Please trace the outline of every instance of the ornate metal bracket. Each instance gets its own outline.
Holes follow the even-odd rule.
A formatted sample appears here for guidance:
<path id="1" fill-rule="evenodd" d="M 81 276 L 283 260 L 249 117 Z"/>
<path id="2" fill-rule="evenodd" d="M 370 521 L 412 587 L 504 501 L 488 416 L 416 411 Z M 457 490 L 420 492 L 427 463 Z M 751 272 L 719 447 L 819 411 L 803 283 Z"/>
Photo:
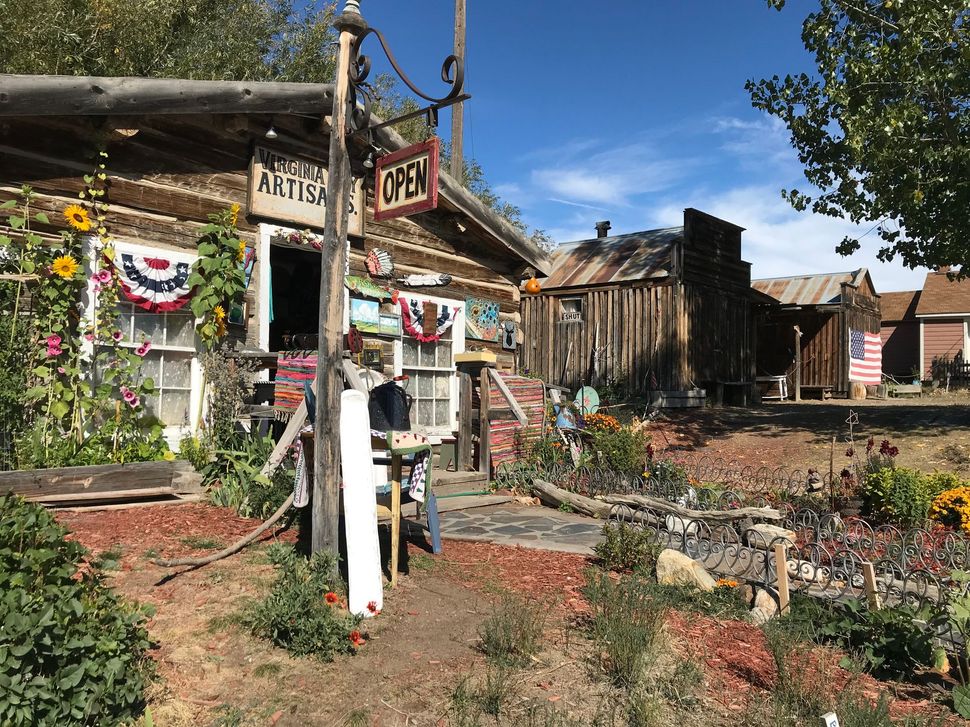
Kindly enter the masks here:
<path id="1" fill-rule="evenodd" d="M 441 68 L 441 80 L 449 87 L 448 94 L 438 97 L 424 92 L 408 77 L 397 61 L 382 33 L 375 28 L 367 27 L 358 34 L 351 49 L 350 84 L 350 101 L 352 105 L 348 117 L 350 126 L 354 133 L 371 128 L 369 124 L 373 102 L 369 85 L 367 81 L 371 68 L 371 58 L 360 53 L 361 45 L 370 34 L 376 36 L 386 57 L 397 75 L 414 94 L 431 103 L 419 111 L 392 120 L 384 121 L 374 128 L 380 128 L 391 125 L 423 113 L 428 113 L 436 122 L 438 109 L 465 100 L 470 97 L 463 93 L 464 77 L 464 65 L 462 60 L 452 54 L 445 59 Z M 358 105 L 358 97 L 362 104 Z"/>

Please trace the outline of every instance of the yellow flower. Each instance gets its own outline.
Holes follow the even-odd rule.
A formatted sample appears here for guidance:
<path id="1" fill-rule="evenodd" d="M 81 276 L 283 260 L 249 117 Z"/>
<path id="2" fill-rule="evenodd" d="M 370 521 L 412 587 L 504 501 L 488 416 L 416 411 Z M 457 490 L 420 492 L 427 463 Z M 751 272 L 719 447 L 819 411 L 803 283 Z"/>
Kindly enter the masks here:
<path id="1" fill-rule="evenodd" d="M 85 232 L 91 229 L 92 225 L 92 221 L 90 220 L 88 211 L 79 205 L 73 204 L 64 209 L 63 214 L 70 226 L 77 230 Z"/>
<path id="2" fill-rule="evenodd" d="M 234 228 L 237 224 L 238 217 L 241 207 L 238 203 L 233 203 L 230 208 L 230 223 Z"/>
<path id="3" fill-rule="evenodd" d="M 224 320 L 217 320 L 216 331 L 216 336 L 221 338 L 225 336 L 227 331 L 226 325 Z"/>
<path id="4" fill-rule="evenodd" d="M 241 262 L 245 259 L 246 246 L 244 241 L 240 241 L 237 253 L 237 261 Z"/>
<path id="5" fill-rule="evenodd" d="M 51 267 L 53 273 L 64 279 L 69 279 L 74 276 L 78 269 L 78 263 L 74 258 L 68 255 L 62 255 L 54 260 Z"/>
<path id="6" fill-rule="evenodd" d="M 223 321 L 226 316 L 225 310 L 222 305 L 216 305 L 213 309 L 213 314 L 217 322 L 218 321 Z"/>
<path id="7" fill-rule="evenodd" d="M 175 453 L 170 450 L 166 450 L 163 456 L 163 460 L 168 461 L 175 461 L 176 457 Z"/>

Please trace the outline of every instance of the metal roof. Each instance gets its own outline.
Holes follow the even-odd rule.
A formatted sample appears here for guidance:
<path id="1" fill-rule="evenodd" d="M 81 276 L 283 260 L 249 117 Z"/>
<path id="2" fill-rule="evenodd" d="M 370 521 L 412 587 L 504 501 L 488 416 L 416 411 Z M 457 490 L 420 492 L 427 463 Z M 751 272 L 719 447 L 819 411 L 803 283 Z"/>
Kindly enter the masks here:
<path id="1" fill-rule="evenodd" d="M 812 305 L 835 304 L 841 302 L 841 284 L 846 283 L 855 285 L 867 275 L 865 267 L 855 271 L 752 280 L 753 288 L 774 298 L 784 305 Z"/>
<path id="2" fill-rule="evenodd" d="M 580 287 L 664 277 L 669 274 L 671 254 L 674 244 L 683 239 L 684 227 L 679 226 L 601 238 L 596 238 L 561 244 L 552 254 L 552 270 L 542 285 L 544 290 L 571 287 Z"/>

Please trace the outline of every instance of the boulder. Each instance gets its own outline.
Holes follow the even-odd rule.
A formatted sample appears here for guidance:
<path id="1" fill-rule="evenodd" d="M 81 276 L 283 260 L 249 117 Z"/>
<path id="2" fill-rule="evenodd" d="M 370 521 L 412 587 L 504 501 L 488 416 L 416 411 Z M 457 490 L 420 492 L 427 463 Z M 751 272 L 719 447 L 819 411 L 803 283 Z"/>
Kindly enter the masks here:
<path id="1" fill-rule="evenodd" d="M 656 564 L 657 582 L 663 585 L 679 585 L 692 586 L 704 591 L 713 591 L 716 585 L 716 581 L 700 564 L 681 552 L 671 549 L 666 549 L 661 552 Z"/>
<path id="2" fill-rule="evenodd" d="M 796 534 L 792 531 L 779 526 L 763 523 L 758 523 L 749 528 L 745 532 L 745 538 L 749 546 L 757 548 L 764 549 L 773 547 L 772 542 L 779 538 L 786 538 L 792 545 L 795 542 Z"/>
<path id="3" fill-rule="evenodd" d="M 753 623 L 757 625 L 763 625 L 778 615 L 779 611 L 778 604 L 774 597 L 771 593 L 764 589 L 755 589 L 754 600 L 754 606 L 749 612 L 748 618 Z"/>

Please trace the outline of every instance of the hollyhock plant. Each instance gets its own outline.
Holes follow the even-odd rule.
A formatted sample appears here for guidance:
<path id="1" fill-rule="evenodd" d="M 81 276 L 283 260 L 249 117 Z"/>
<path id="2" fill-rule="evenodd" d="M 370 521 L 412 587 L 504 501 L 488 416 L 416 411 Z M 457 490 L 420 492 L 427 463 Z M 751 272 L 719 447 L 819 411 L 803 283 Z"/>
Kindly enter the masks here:
<path id="1" fill-rule="evenodd" d="M 137 394 L 133 391 L 129 389 L 125 389 L 122 393 L 122 396 L 125 402 L 131 404 L 138 399 Z"/>
<path id="2" fill-rule="evenodd" d="M 134 409 L 138 407 L 140 403 L 140 398 L 136 395 L 130 400 L 126 400 L 130 407 Z"/>
<path id="3" fill-rule="evenodd" d="M 116 342 L 120 342 L 122 340 L 123 336 L 122 332 L 120 330 L 116 330 L 111 333 L 111 335 L 112 339 Z"/>
<path id="4" fill-rule="evenodd" d="M 55 334 L 49 334 L 46 339 L 46 343 L 49 348 L 58 347 L 62 342 L 62 338 Z"/>
<path id="5" fill-rule="evenodd" d="M 140 347 L 136 348 L 135 352 L 138 356 L 143 357 L 151 350 L 151 343 L 148 341 L 144 341 Z"/>
<path id="6" fill-rule="evenodd" d="M 96 275 L 97 281 L 102 284 L 106 284 L 112 281 L 112 273 L 106 269 L 101 269 Z"/>

